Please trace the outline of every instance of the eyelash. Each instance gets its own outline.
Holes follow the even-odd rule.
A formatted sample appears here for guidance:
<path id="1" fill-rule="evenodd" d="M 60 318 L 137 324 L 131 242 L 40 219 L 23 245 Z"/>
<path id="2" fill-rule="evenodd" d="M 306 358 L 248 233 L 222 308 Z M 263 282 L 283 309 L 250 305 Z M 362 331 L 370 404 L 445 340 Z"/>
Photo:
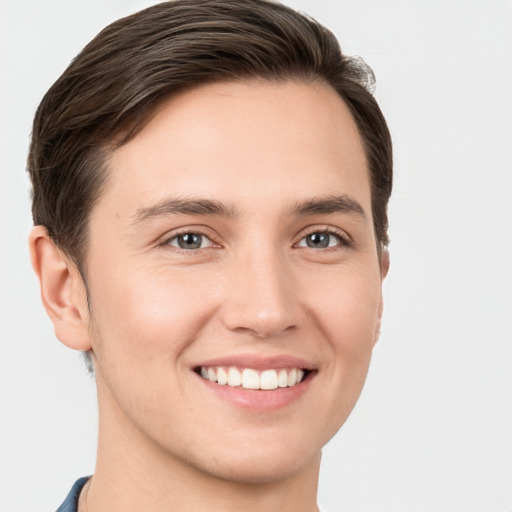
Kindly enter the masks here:
<path id="1" fill-rule="evenodd" d="M 309 236 L 315 234 L 326 234 L 337 239 L 338 243 L 334 246 L 329 246 L 321 249 L 323 252 L 340 250 L 340 248 L 349 248 L 353 246 L 352 241 L 348 235 L 343 231 L 339 229 L 335 228 L 331 226 L 316 226 L 308 229 L 294 245 L 295 246 L 303 240 Z M 316 250 L 316 249 L 310 248 Z"/>
<path id="2" fill-rule="evenodd" d="M 194 254 L 201 250 L 209 249 L 216 246 L 221 246 L 214 239 L 211 233 L 205 230 L 200 228 L 196 228 L 192 227 L 173 234 L 172 236 L 166 238 L 159 243 L 158 246 L 163 247 L 171 247 L 176 252 L 188 255 Z M 211 242 L 212 246 L 204 248 L 190 249 L 184 249 L 176 246 L 172 246 L 171 243 L 173 241 L 184 235 L 197 235 L 203 237 L 207 239 Z"/>
<path id="3" fill-rule="evenodd" d="M 170 237 L 166 238 L 157 245 L 161 247 L 172 247 L 175 252 L 191 255 L 197 253 L 197 251 L 201 251 L 221 246 L 214 239 L 210 233 L 200 228 L 189 228 L 175 234 Z M 337 239 L 337 245 L 320 248 L 323 252 L 339 250 L 341 248 L 349 248 L 353 246 L 351 239 L 345 232 L 330 226 L 317 226 L 308 229 L 293 246 L 296 247 L 301 241 L 314 234 L 326 234 Z M 210 241 L 212 246 L 194 249 L 184 249 L 176 246 L 172 246 L 171 242 L 185 235 L 196 235 L 204 237 Z M 306 247 L 315 250 L 319 248 Z"/>

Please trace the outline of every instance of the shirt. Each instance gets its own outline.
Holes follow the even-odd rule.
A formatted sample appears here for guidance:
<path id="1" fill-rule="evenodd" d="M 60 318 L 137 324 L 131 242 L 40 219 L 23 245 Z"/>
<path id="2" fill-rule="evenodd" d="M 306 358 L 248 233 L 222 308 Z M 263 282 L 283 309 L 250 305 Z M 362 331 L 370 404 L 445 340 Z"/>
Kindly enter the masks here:
<path id="1" fill-rule="evenodd" d="M 66 498 L 62 504 L 57 510 L 56 512 L 77 512 L 78 508 L 78 501 L 80 493 L 83 487 L 90 477 L 84 477 L 77 480 Z"/>

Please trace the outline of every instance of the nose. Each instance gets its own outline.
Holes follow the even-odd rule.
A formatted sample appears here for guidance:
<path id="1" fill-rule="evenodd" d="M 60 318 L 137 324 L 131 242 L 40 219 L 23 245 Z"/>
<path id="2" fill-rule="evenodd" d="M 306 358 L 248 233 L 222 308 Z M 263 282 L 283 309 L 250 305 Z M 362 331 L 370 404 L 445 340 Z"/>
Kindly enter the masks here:
<path id="1" fill-rule="evenodd" d="M 234 264 L 229 275 L 222 310 L 222 321 L 229 330 L 259 338 L 267 338 L 280 336 L 297 328 L 301 321 L 301 311 L 297 297 L 291 270 L 287 264 L 275 254 L 261 255 L 253 254 L 249 256 L 241 256 L 239 261 Z"/>

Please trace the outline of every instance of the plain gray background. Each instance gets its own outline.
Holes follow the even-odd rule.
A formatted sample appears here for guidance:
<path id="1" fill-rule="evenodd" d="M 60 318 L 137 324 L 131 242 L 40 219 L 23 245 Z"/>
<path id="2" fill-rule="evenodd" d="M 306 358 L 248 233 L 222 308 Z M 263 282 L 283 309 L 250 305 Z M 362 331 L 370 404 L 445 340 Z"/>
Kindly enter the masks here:
<path id="1" fill-rule="evenodd" d="M 508 0 L 436 0 L 427 2 L 399 0 L 291 0 L 286 3 L 313 16 L 337 33 L 346 53 L 360 55 L 373 67 L 377 77 L 377 95 L 394 137 L 396 164 L 395 188 L 390 209 L 391 231 L 391 270 L 384 288 L 386 302 L 382 337 L 375 351 L 367 384 L 352 416 L 324 452 L 319 501 L 331 512 L 512 511 L 512 63 L 512 2 Z M 154 3 L 140 0 L 34 1 L 0 0 L 0 172 L 0 287 L 1 377 L 0 512 L 55 511 L 76 478 L 94 472 L 96 425 L 95 387 L 77 354 L 58 343 L 40 302 L 38 285 L 30 267 L 26 241 L 31 224 L 28 183 L 25 165 L 32 116 L 44 93 L 83 46 L 107 23 Z"/>

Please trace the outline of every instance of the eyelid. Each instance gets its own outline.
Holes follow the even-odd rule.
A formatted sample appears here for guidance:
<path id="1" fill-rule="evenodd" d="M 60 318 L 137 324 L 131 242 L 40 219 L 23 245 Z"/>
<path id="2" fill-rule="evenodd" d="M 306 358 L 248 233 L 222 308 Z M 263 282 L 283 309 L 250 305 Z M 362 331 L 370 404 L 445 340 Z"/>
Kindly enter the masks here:
<path id="1" fill-rule="evenodd" d="M 219 247 L 222 245 L 218 242 L 218 238 L 210 228 L 203 226 L 192 225 L 174 229 L 168 232 L 159 238 L 156 245 L 160 247 L 171 247 L 175 250 L 190 253 L 194 251 L 190 249 L 182 249 L 170 245 L 170 241 L 181 235 L 188 234 L 197 234 L 203 236 L 209 240 L 214 245 L 211 247 Z M 206 248 L 200 249 L 194 249 L 198 251 L 212 248 L 210 247 Z"/>
<path id="2" fill-rule="evenodd" d="M 330 225 L 312 225 L 314 226 L 309 226 L 303 230 L 296 240 L 293 245 L 295 246 L 302 240 L 309 235 L 315 233 L 326 233 L 337 236 L 341 241 L 340 245 L 350 247 L 353 245 L 353 241 L 349 234 L 343 230 L 337 227 Z M 328 249 L 333 249 L 332 247 Z M 325 250 L 329 248 L 323 249 Z"/>
<path id="3" fill-rule="evenodd" d="M 156 245 L 163 247 L 171 247 L 175 250 L 190 253 L 194 250 L 184 250 L 170 245 L 169 242 L 180 235 L 192 233 L 204 236 L 213 244 L 213 247 L 220 247 L 221 243 L 218 241 L 218 237 L 212 229 L 205 226 L 197 225 L 185 226 L 171 230 L 158 239 Z M 315 233 L 327 233 L 338 237 L 341 241 L 340 245 L 350 247 L 353 245 L 353 241 L 349 234 L 337 227 L 330 225 L 313 225 L 305 228 L 298 236 L 293 244 L 294 247 L 304 238 L 309 235 Z M 195 249 L 198 251 L 211 248 Z"/>

